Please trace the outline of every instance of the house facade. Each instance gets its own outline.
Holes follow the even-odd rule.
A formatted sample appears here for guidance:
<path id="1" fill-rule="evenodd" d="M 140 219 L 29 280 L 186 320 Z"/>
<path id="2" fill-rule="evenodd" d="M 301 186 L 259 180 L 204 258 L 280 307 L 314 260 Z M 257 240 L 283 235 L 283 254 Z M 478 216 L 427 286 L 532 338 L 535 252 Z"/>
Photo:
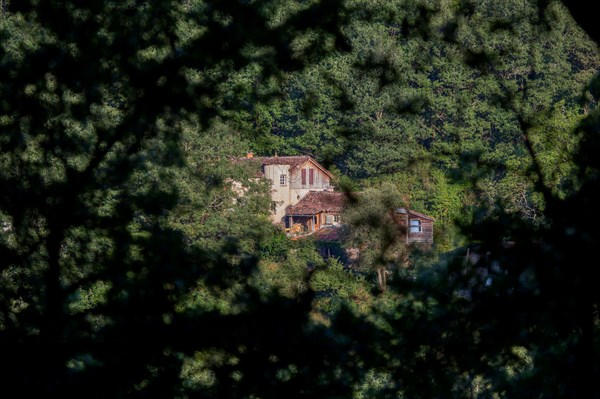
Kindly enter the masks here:
<path id="1" fill-rule="evenodd" d="M 276 224 L 286 225 L 287 221 L 285 217 L 287 208 L 295 205 L 308 194 L 313 191 L 333 190 L 331 183 L 333 176 L 329 171 L 312 158 L 308 156 L 277 156 L 273 157 L 260 157 L 252 158 L 260 163 L 262 176 L 270 180 L 271 186 L 271 219 Z"/>

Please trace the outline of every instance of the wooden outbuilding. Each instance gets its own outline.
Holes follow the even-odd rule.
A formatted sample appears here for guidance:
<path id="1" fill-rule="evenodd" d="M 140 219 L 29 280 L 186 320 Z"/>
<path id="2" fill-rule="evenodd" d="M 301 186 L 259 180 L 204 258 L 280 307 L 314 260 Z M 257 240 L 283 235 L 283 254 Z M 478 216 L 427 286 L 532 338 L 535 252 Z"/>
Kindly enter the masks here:
<path id="1" fill-rule="evenodd" d="M 433 228 L 434 218 L 415 211 L 403 208 L 397 208 L 394 213 L 395 215 L 395 219 L 400 225 L 405 227 L 406 234 L 405 239 L 407 243 L 433 243 Z"/>

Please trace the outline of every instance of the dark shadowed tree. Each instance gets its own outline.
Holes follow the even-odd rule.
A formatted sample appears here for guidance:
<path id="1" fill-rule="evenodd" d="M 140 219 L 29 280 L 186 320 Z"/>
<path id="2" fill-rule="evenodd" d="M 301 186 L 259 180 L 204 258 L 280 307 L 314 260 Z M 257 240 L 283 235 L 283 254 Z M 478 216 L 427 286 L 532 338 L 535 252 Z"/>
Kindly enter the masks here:
<path id="1" fill-rule="evenodd" d="M 142 2 L 25 1 L 16 3 L 0 18 L 0 216 L 2 227 L 0 242 L 0 333 L 6 384 L 3 390 L 23 396 L 40 395 L 109 397 L 194 395 L 227 397 L 322 396 L 349 391 L 348 378 L 334 378 L 348 361 L 346 351 L 337 351 L 332 359 L 326 353 L 330 345 L 322 328 L 305 329 L 311 297 L 296 301 L 256 293 L 245 280 L 256 264 L 252 245 L 230 238 L 236 235 L 248 239 L 235 222 L 261 210 L 260 202 L 239 207 L 231 222 L 226 222 L 232 193 L 215 193 L 224 187 L 223 159 L 233 155 L 225 137 L 209 146 L 221 134 L 212 122 L 217 115 L 227 119 L 235 104 L 235 89 L 248 90 L 248 86 L 238 82 L 245 72 L 258 81 L 276 82 L 282 71 L 298 68 L 322 53 L 344 45 L 340 31 L 345 9 L 339 3 L 170 1 Z M 230 300 L 237 310 L 229 314 L 186 303 L 200 281 L 218 293 L 220 287 L 238 284 L 243 288 Z M 207 387 L 194 385 L 181 367 L 198 353 L 226 353 L 209 368 L 217 383 Z M 213 219 L 219 215 L 225 228 L 215 232 L 201 215 L 203 210 Z M 271 94 L 258 84 L 249 93 L 257 104 Z"/>

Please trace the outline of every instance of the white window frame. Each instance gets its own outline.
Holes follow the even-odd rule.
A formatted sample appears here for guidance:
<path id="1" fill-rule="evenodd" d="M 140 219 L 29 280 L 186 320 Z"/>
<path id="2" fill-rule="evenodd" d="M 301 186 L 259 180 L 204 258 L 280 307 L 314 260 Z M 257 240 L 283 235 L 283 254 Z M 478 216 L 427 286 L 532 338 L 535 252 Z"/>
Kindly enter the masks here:
<path id="1" fill-rule="evenodd" d="M 418 219 L 410 219 L 409 224 L 409 232 L 412 233 L 418 233 L 422 232 L 422 221 Z"/>
<path id="2" fill-rule="evenodd" d="M 285 174 L 280 174 L 280 181 L 279 179 L 280 186 L 285 186 L 287 182 L 287 175 Z"/>

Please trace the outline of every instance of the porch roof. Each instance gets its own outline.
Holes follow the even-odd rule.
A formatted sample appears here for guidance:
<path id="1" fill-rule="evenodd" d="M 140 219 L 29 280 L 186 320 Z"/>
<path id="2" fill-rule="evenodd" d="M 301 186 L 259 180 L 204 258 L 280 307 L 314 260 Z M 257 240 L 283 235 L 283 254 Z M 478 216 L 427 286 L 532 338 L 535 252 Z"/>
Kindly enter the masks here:
<path id="1" fill-rule="evenodd" d="M 342 192 L 318 191 L 311 191 L 295 205 L 287 208 L 286 215 L 291 216 L 305 216 L 316 215 L 323 212 L 331 214 L 340 214 L 343 210 L 346 204 L 346 194 Z"/>

